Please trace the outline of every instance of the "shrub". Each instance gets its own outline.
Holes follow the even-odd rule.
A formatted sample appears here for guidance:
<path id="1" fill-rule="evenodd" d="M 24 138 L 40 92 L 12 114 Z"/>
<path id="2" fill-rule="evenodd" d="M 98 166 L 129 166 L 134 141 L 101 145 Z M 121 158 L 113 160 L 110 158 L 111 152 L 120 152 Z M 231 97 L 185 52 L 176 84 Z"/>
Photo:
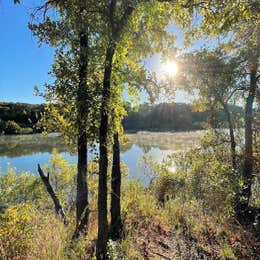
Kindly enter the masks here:
<path id="1" fill-rule="evenodd" d="M 121 259 L 142 259 L 141 256 L 141 252 L 140 252 L 136 242 L 137 242 L 136 235 L 138 238 L 138 234 L 133 234 L 133 232 L 132 232 L 126 236 L 122 241 L 120 245 L 120 252 L 122 256 Z"/>
<path id="2" fill-rule="evenodd" d="M 15 121 L 7 121 L 6 125 L 5 126 L 5 131 L 4 129 L 5 134 L 17 134 L 21 133 L 22 129 Z"/>
<path id="3" fill-rule="evenodd" d="M 232 208 L 233 198 L 238 186 L 238 176 L 234 171 L 229 161 L 219 156 L 222 152 L 222 147 L 216 148 L 215 146 L 213 151 L 209 145 L 207 149 L 201 148 L 196 148 L 170 156 L 163 162 L 161 166 L 156 168 L 158 178 L 155 178 L 151 187 L 153 190 L 156 197 L 159 202 L 164 202 L 166 197 L 169 198 L 181 198 L 186 201 L 190 200 L 194 200 L 201 202 L 207 214 L 217 213 L 228 216 L 232 213 Z M 167 169 L 168 165 L 172 164 L 173 161 L 176 169 L 174 173 Z"/>
<path id="4" fill-rule="evenodd" d="M 3 259 L 62 259 L 64 243 L 64 227 L 62 223 L 51 214 L 38 210 L 33 206 L 29 204 L 19 204 L 8 208 L 5 213 L 0 215 L 0 253 Z"/>
<path id="5" fill-rule="evenodd" d="M 21 127 L 20 134 L 29 134 L 33 132 L 33 129 L 29 127 L 25 127 L 27 128 L 22 128 Z"/>
<path id="6" fill-rule="evenodd" d="M 167 172 L 165 172 L 157 177 L 152 185 L 155 195 L 157 199 L 160 203 L 164 203 L 166 199 L 174 198 L 177 194 L 179 194 L 184 187 L 185 185 L 185 173 L 183 172 L 173 173 Z"/>
<path id="7" fill-rule="evenodd" d="M 227 259 L 231 260 L 232 259 L 236 259 L 236 258 L 231 247 L 227 244 L 224 244 L 222 247 L 222 253 L 221 255 L 223 259 Z"/>
<path id="8" fill-rule="evenodd" d="M 33 227 L 31 226 L 32 216 L 30 213 L 32 212 L 30 206 L 26 205 L 21 204 L 21 205 L 14 206 L 7 209 L 7 210 L 4 214 L 0 215 L 0 237 L 1 255 L 11 259 L 20 256 L 21 258 L 25 258 L 27 254 L 31 251 L 32 243 L 31 239 L 33 232 Z"/>
<path id="9" fill-rule="evenodd" d="M 143 185 L 138 181 L 130 181 L 130 179 L 124 187 L 123 186 L 122 203 L 122 215 L 124 219 L 129 220 L 134 222 L 145 221 L 149 221 L 153 219 L 158 216 L 157 211 L 157 206 L 153 196 L 151 192 L 147 189 L 145 189 Z"/>
<path id="10" fill-rule="evenodd" d="M 0 176 L 0 194 L 1 202 L 6 205 L 8 204 L 13 205 L 21 203 L 25 203 L 32 202 L 36 205 L 43 204 L 43 200 L 47 197 L 46 194 L 45 188 L 42 184 L 41 180 L 37 176 L 24 172 L 19 174 L 13 169 L 9 167 L 8 174 Z"/>

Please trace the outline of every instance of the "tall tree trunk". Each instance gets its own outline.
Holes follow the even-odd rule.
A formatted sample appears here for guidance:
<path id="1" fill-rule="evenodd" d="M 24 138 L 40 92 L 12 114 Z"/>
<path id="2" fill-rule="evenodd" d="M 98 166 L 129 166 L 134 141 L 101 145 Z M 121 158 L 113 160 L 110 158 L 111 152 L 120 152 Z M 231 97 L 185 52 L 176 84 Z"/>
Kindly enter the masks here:
<path id="1" fill-rule="evenodd" d="M 122 230 L 123 224 L 122 226 L 121 211 L 121 179 L 120 158 L 120 147 L 118 133 L 115 133 L 113 139 L 114 139 L 113 150 L 113 162 L 112 169 L 111 190 L 111 209 L 110 207 L 111 218 L 110 235 L 111 239 L 116 240 L 121 238 L 122 236 Z"/>
<path id="2" fill-rule="evenodd" d="M 74 235 L 75 238 L 82 232 L 86 232 L 87 227 L 88 223 L 89 211 L 88 197 L 87 174 L 87 129 L 88 107 L 88 101 L 87 78 L 88 56 L 88 34 L 82 31 L 79 36 L 80 40 L 79 82 L 77 94 L 77 124 L 78 128 L 77 151 L 78 158 L 77 165 L 77 184 L 76 207 L 76 229 Z"/>
<path id="3" fill-rule="evenodd" d="M 114 42 L 110 42 L 109 46 L 106 53 L 105 66 L 103 85 L 102 101 L 101 110 L 101 119 L 99 131 L 99 176 L 98 199 L 98 236 L 96 248 L 96 255 L 97 259 L 105 259 L 107 254 L 108 229 L 107 210 L 107 182 L 108 160 L 107 140 L 108 136 L 108 108 L 110 97 L 111 80 L 112 68 L 112 62 L 114 54 L 115 46 Z"/>
<path id="4" fill-rule="evenodd" d="M 105 61 L 105 67 L 103 83 L 103 88 L 101 110 L 101 119 L 99 133 L 99 176 L 98 199 L 98 236 L 96 248 L 96 256 L 98 260 L 107 258 L 107 249 L 108 231 L 107 208 L 107 180 L 108 158 L 107 144 L 108 130 L 108 107 L 110 99 L 111 83 L 112 67 L 112 63 L 117 41 L 120 37 L 121 33 L 129 18 L 134 9 L 130 3 L 127 7 L 122 17 L 119 21 L 115 21 L 116 17 L 115 14 L 116 12 L 117 0 L 109 0 L 109 11 L 108 9 L 111 31 L 112 35 L 107 49 Z"/>
<path id="5" fill-rule="evenodd" d="M 253 168 L 254 164 L 253 157 L 253 144 L 252 140 L 253 132 L 252 128 L 253 118 L 253 105 L 256 92 L 257 82 L 257 76 L 256 78 L 257 70 L 257 63 L 251 67 L 250 72 L 250 84 L 249 93 L 246 100 L 245 111 L 245 142 L 244 159 L 242 173 L 243 178 L 242 197 L 243 202 L 248 206 L 250 198 L 251 198 L 251 189 L 253 178 Z"/>
<path id="6" fill-rule="evenodd" d="M 232 164 L 232 166 L 235 170 L 236 168 L 236 145 L 234 133 L 234 129 L 232 120 L 230 112 L 228 108 L 228 105 L 224 103 L 222 103 L 227 120 L 229 129 L 230 143 L 231 158 Z"/>

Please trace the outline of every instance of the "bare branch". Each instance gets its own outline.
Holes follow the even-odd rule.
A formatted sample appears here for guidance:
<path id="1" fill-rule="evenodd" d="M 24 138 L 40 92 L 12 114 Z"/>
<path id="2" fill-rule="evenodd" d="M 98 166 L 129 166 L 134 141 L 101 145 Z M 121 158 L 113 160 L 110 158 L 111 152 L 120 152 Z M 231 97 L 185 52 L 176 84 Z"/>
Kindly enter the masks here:
<path id="1" fill-rule="evenodd" d="M 50 175 L 48 171 L 47 177 L 44 173 L 39 164 L 38 165 L 38 172 L 42 180 L 44 185 L 45 185 L 47 191 L 51 197 L 53 201 L 55 206 L 55 210 L 58 216 L 63 220 L 64 224 L 67 224 L 66 217 L 64 211 L 58 198 L 51 185 L 49 178 Z"/>

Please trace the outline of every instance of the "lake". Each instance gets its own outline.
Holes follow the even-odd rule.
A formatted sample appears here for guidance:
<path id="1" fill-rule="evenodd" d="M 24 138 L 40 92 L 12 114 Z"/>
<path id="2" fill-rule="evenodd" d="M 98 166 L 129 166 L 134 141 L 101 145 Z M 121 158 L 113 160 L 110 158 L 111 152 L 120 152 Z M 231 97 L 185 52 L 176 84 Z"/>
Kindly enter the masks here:
<path id="1" fill-rule="evenodd" d="M 174 133 L 168 132 L 140 132 L 133 134 L 127 134 L 128 141 L 123 145 L 121 147 L 121 161 L 125 163 L 129 170 L 129 177 L 134 178 L 139 178 L 143 183 L 147 183 L 150 177 L 145 174 L 145 166 L 142 162 L 143 156 L 152 156 L 155 160 L 160 161 L 166 156 L 172 153 L 189 148 L 196 144 L 202 135 L 202 131 L 195 131 L 193 132 L 178 132 Z M 43 136 L 40 134 L 36 134 L 32 135 L 0 136 L 0 162 L 1 174 L 5 174 L 9 166 L 16 169 L 17 173 L 24 171 L 36 174 L 37 172 L 37 164 L 45 165 L 48 164 L 53 150 L 55 148 L 63 155 L 65 159 L 72 163 L 76 163 L 76 155 L 70 152 L 59 134 L 51 134 L 47 137 Z M 93 157 L 93 152 L 90 154 L 90 158 Z"/>

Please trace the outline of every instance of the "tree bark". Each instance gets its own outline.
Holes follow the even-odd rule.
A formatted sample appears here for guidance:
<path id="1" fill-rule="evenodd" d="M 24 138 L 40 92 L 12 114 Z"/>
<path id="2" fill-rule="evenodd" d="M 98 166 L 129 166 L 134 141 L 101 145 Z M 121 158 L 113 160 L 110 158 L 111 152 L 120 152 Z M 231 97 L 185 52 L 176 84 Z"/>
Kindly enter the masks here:
<path id="1" fill-rule="evenodd" d="M 78 128 L 77 147 L 77 153 L 78 157 L 77 166 L 77 184 L 76 207 L 76 228 L 75 232 L 73 236 L 74 238 L 79 236 L 79 234 L 86 231 L 88 225 L 89 209 L 88 197 L 87 174 L 87 129 L 88 107 L 88 101 L 87 78 L 88 56 L 88 37 L 87 32 L 81 31 L 79 36 L 80 42 L 79 72 L 79 83 L 77 93 L 77 124 Z"/>
<path id="2" fill-rule="evenodd" d="M 110 23 L 111 32 L 111 36 L 106 53 L 104 74 L 103 85 L 102 102 L 101 107 L 101 119 L 99 131 L 99 176 L 98 199 L 98 236 L 96 248 L 96 256 L 98 260 L 107 258 L 107 249 L 108 231 L 107 208 L 107 180 L 108 158 L 107 144 L 108 132 L 108 107 L 110 99 L 111 83 L 112 67 L 112 63 L 117 41 L 120 37 L 121 33 L 129 18 L 134 9 L 134 8 L 131 4 L 127 5 L 124 13 L 119 21 L 116 21 L 115 17 L 117 2 L 117 0 L 111 0 L 109 4 L 108 16 Z"/>
<path id="3" fill-rule="evenodd" d="M 112 240 L 117 240 L 121 238 L 122 236 L 122 230 L 123 226 L 121 216 L 121 179 L 120 158 L 120 145 L 118 135 L 118 133 L 115 133 L 113 139 L 114 139 L 113 150 L 113 162 L 112 169 L 111 190 L 111 207 L 110 209 L 111 217 L 110 236 Z"/>
<path id="4" fill-rule="evenodd" d="M 49 172 L 46 177 L 45 175 L 39 164 L 38 165 L 38 172 L 44 185 L 45 185 L 47 191 L 52 199 L 55 206 L 55 210 L 57 215 L 63 220 L 64 224 L 66 224 L 66 216 L 61 204 L 58 198 L 51 185 L 49 177 Z"/>
<path id="5" fill-rule="evenodd" d="M 227 104 L 223 103 L 224 112 L 226 115 L 227 120 L 229 129 L 230 143 L 231 158 L 232 166 L 235 170 L 236 168 L 236 145 L 234 133 L 234 129 L 232 120 L 230 112 L 228 108 Z"/>
<path id="6" fill-rule="evenodd" d="M 111 41 L 107 49 L 105 61 L 105 67 L 103 83 L 102 103 L 101 108 L 101 119 L 99 131 L 99 175 L 98 198 L 98 236 L 96 248 L 96 255 L 97 259 L 106 259 L 107 251 L 108 230 L 107 209 L 107 181 L 108 159 L 107 143 L 108 133 L 108 108 L 110 97 L 111 80 L 112 68 L 112 62 L 114 54 L 115 46 L 116 45 Z"/>
<path id="7" fill-rule="evenodd" d="M 253 107 L 254 99 L 256 94 L 257 80 L 256 73 L 257 75 L 257 64 L 251 68 L 250 73 L 250 84 L 249 93 L 246 100 L 245 111 L 245 142 L 244 159 L 242 173 L 243 178 L 242 197 L 242 201 L 248 206 L 250 198 L 251 198 L 251 190 L 253 179 L 253 168 L 254 164 L 253 155 L 253 143 L 252 139 L 253 133 L 252 127 L 253 119 Z"/>

